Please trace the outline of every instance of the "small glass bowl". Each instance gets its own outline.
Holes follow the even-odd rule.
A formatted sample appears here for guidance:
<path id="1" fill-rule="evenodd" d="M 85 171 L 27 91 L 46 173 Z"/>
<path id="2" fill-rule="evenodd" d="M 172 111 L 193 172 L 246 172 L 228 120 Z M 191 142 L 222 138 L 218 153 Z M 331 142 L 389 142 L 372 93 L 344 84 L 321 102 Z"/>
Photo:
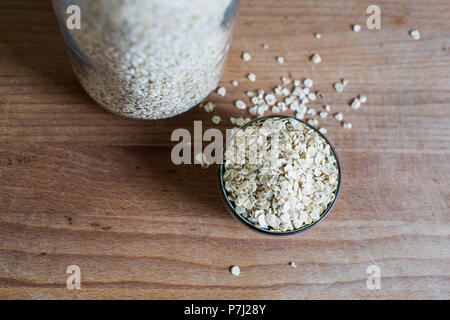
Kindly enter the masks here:
<path id="1" fill-rule="evenodd" d="M 316 132 L 323 138 L 330 147 L 331 152 L 335 159 L 335 165 L 338 171 L 338 184 L 334 193 L 335 195 L 334 199 L 328 204 L 327 208 L 323 211 L 318 220 L 312 223 L 304 225 L 298 229 L 287 231 L 272 231 L 268 229 L 260 227 L 256 225 L 235 211 L 232 201 L 228 199 L 223 178 L 223 175 L 225 171 L 225 167 L 223 159 L 225 158 L 225 154 L 228 144 L 226 144 L 222 154 L 222 162 L 219 166 L 219 183 L 220 193 L 225 204 L 230 214 L 252 230 L 268 235 L 283 236 L 293 235 L 307 230 L 321 221 L 327 216 L 333 207 L 337 199 L 339 193 L 341 181 L 341 171 L 338 158 L 330 142 L 318 130 L 307 123 L 292 116 L 284 115 L 269 115 L 271 116 L 258 117 L 243 126 L 239 129 L 243 129 L 249 126 L 254 122 L 264 121 L 270 118 L 291 118 L 314 130 Z"/>

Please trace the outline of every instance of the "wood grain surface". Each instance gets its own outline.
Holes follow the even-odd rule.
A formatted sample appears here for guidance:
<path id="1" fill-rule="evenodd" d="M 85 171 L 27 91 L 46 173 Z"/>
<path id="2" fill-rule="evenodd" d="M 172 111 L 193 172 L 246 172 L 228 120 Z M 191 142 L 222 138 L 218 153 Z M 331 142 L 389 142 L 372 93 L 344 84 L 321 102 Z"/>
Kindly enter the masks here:
<path id="1" fill-rule="evenodd" d="M 0 5 L 0 298 L 5 299 L 284 299 L 341 298 L 388 299 L 450 299 L 450 227 L 449 223 L 450 181 L 450 4 L 447 0 L 369 1 L 243 0 L 225 73 L 222 82 L 229 92 L 225 98 L 212 94 L 210 100 L 218 105 L 215 112 L 225 119 L 220 128 L 230 127 L 228 116 L 244 114 L 231 105 L 235 99 L 244 99 L 247 89 L 271 89 L 284 74 L 301 79 L 309 76 L 335 111 L 343 111 L 346 119 L 353 123 L 353 130 L 345 130 L 330 118 L 321 121 L 340 158 L 343 175 L 341 194 L 331 214 L 321 223 L 305 233 L 290 237 L 274 238 L 252 232 L 230 216 L 223 205 L 218 192 L 217 166 L 205 170 L 193 165 L 175 166 L 170 160 L 170 136 L 175 127 L 192 129 L 194 120 L 203 120 L 204 128 L 212 127 L 211 116 L 198 107 L 173 119 L 158 121 L 140 121 L 124 119 L 108 113 L 93 103 L 75 79 L 49 1 L 35 0 L 1 0 Z M 379 4 L 382 16 L 382 29 L 370 31 L 365 26 L 369 4 Z M 77 264 L 81 269 L 81 290 L 66 289 L 66 267 Z M 381 271 L 381 290 L 369 290 L 366 285 L 369 265 L 378 265 Z M 350 99 L 362 92 L 368 97 L 368 103 L 353 113 L 347 105 Z M 334 93 L 331 83 L 346 78 L 350 82 L 342 94 Z M 307 59 L 315 51 L 322 56 L 323 62 L 314 66 Z M 421 39 L 415 42 L 407 32 L 416 28 L 421 31 Z M 235 278 L 229 271 L 230 265 L 240 265 L 241 275 Z M 243 62 L 239 55 L 245 51 L 252 53 L 251 62 Z M 251 83 L 245 78 L 246 72 L 255 72 L 258 81 Z M 350 26 L 357 22 L 364 27 L 360 33 L 353 33 Z M 274 60 L 280 54 L 287 59 L 282 66 Z M 237 88 L 229 84 L 233 79 L 241 82 Z M 314 39 L 313 32 L 321 32 L 322 39 Z M 298 268 L 289 267 L 289 261 L 295 261 Z M 266 42 L 271 48 L 263 50 L 261 44 Z"/>

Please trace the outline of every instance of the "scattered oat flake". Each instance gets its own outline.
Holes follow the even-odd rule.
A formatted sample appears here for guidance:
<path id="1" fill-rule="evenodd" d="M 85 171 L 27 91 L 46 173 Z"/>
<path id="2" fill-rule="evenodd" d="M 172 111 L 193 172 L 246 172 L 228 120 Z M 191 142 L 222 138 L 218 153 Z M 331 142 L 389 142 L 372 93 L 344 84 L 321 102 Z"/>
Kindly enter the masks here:
<path id="1" fill-rule="evenodd" d="M 339 113 L 336 113 L 334 117 L 336 120 L 341 121 L 343 120 L 343 115 L 340 111 Z"/>
<path id="2" fill-rule="evenodd" d="M 213 111 L 215 107 L 215 104 L 211 102 L 209 102 L 205 105 L 204 106 L 204 110 L 209 113 Z"/>
<path id="3" fill-rule="evenodd" d="M 297 266 L 295 262 L 293 261 L 292 260 L 289 264 L 291 267 L 296 268 L 297 268 Z"/>
<path id="4" fill-rule="evenodd" d="M 323 133 L 323 135 L 327 133 L 327 129 L 322 127 L 323 128 L 319 128 L 318 130 L 322 135 Z"/>
<path id="5" fill-rule="evenodd" d="M 291 83 L 291 80 L 288 78 L 284 76 L 281 78 L 283 85 L 287 85 Z"/>
<path id="6" fill-rule="evenodd" d="M 305 113 L 297 112 L 295 116 L 296 118 L 300 120 L 304 119 L 304 117 Z"/>
<path id="7" fill-rule="evenodd" d="M 272 94 L 266 94 L 265 97 L 265 102 L 270 106 L 274 105 L 277 101 L 276 97 Z"/>
<path id="8" fill-rule="evenodd" d="M 277 106 L 273 106 L 271 111 L 274 113 L 280 113 L 281 109 Z"/>
<path id="9" fill-rule="evenodd" d="M 306 122 L 312 126 L 314 126 L 314 127 L 318 125 L 318 120 L 316 119 L 310 119 Z"/>
<path id="10" fill-rule="evenodd" d="M 308 88 L 311 88 L 313 85 L 313 80 L 309 78 L 307 78 L 303 80 L 303 85 Z M 303 92 L 306 94 L 308 93 Z M 308 92 L 309 94 L 309 91 Z"/>
<path id="11" fill-rule="evenodd" d="M 295 98 L 291 96 L 287 97 L 284 99 L 284 102 L 287 104 L 285 105 L 290 105 L 294 102 Z"/>
<path id="12" fill-rule="evenodd" d="M 240 274 L 240 268 L 237 266 L 233 266 L 230 268 L 230 272 L 235 276 L 239 276 Z"/>
<path id="13" fill-rule="evenodd" d="M 287 106 L 284 102 L 280 101 L 281 102 L 277 102 L 278 109 L 279 107 L 282 112 L 288 111 L 287 110 Z"/>
<path id="14" fill-rule="evenodd" d="M 218 87 L 217 94 L 220 96 L 225 96 L 226 94 L 226 89 L 224 87 L 220 87 L 219 89 Z"/>
<path id="15" fill-rule="evenodd" d="M 236 102 L 235 100 L 235 104 L 236 108 L 241 109 L 241 110 L 246 108 L 246 104 L 242 101 L 241 100 L 237 100 Z"/>
<path id="16" fill-rule="evenodd" d="M 274 88 L 274 90 L 275 94 L 280 95 L 282 94 L 282 89 L 283 89 L 279 84 L 278 86 Z"/>
<path id="17" fill-rule="evenodd" d="M 319 39 L 323 36 L 319 33 L 315 33 L 314 35 L 316 39 Z"/>
<path id="18" fill-rule="evenodd" d="M 269 49 L 269 46 L 266 44 L 262 44 L 262 48 L 265 49 Z"/>
<path id="19" fill-rule="evenodd" d="M 415 29 L 411 30 L 410 29 L 409 33 L 411 37 L 415 40 L 419 40 L 420 38 L 420 34 L 419 30 Z"/>
<path id="20" fill-rule="evenodd" d="M 341 92 L 342 92 L 344 87 L 342 83 L 334 83 L 334 85 L 333 85 L 336 92 L 340 93 Z"/>
<path id="21" fill-rule="evenodd" d="M 234 80 L 231 82 L 233 86 L 237 87 L 239 83 L 237 82 L 239 81 Z"/>
<path id="22" fill-rule="evenodd" d="M 248 75 L 248 79 L 252 82 L 256 81 L 256 75 L 252 73 L 249 73 Z"/>
<path id="23" fill-rule="evenodd" d="M 309 115 L 313 115 L 313 117 L 316 113 L 316 110 L 312 108 L 308 108 L 306 113 Z"/>
<path id="24" fill-rule="evenodd" d="M 263 116 L 265 112 L 265 108 L 263 106 L 259 106 L 258 108 L 257 106 L 257 113 L 259 116 Z"/>
<path id="25" fill-rule="evenodd" d="M 359 95 L 358 98 L 359 99 L 362 104 L 363 102 L 363 104 L 367 102 L 367 97 L 363 95 Z"/>
<path id="26" fill-rule="evenodd" d="M 240 117 L 236 119 L 236 125 L 241 126 L 245 124 L 245 122 L 244 118 Z"/>
<path id="27" fill-rule="evenodd" d="M 242 54 L 242 59 L 245 61 L 249 61 L 251 59 L 251 55 L 248 53 L 246 52 Z"/>
<path id="28" fill-rule="evenodd" d="M 355 110 L 360 108 L 361 104 L 361 102 L 358 98 L 354 98 L 352 102 L 351 103 L 351 108 Z"/>
<path id="29" fill-rule="evenodd" d="M 216 115 L 212 117 L 212 120 L 213 124 L 217 124 L 216 125 L 220 124 L 221 120 L 221 117 L 217 115 Z"/>
<path id="30" fill-rule="evenodd" d="M 276 59 L 279 64 L 283 64 L 285 61 L 285 60 L 282 56 L 278 56 L 277 58 L 276 56 Z"/>
<path id="31" fill-rule="evenodd" d="M 283 88 L 281 93 L 283 94 L 281 95 L 288 96 L 290 94 L 290 90 L 287 88 Z"/>
<path id="32" fill-rule="evenodd" d="M 361 26 L 362 25 L 356 24 L 352 26 L 353 31 L 357 33 L 358 32 L 361 30 Z"/>
<path id="33" fill-rule="evenodd" d="M 325 105 L 324 107 L 325 111 L 330 112 L 331 110 L 331 109 L 330 105 Z"/>
<path id="34" fill-rule="evenodd" d="M 326 118 L 328 116 L 328 112 L 324 111 L 323 111 L 319 113 L 320 118 Z"/>
<path id="35" fill-rule="evenodd" d="M 310 59 L 313 63 L 317 64 L 321 62 L 322 60 L 319 54 L 316 53 L 312 55 Z"/>
<path id="36" fill-rule="evenodd" d="M 352 123 L 348 122 L 344 122 L 343 125 L 344 128 L 347 129 L 352 129 Z"/>

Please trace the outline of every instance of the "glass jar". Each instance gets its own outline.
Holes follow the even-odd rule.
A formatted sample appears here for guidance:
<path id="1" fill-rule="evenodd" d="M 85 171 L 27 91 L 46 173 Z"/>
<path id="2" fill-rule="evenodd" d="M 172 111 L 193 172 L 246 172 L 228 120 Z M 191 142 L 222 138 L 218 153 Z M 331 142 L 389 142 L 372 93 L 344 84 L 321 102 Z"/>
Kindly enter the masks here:
<path id="1" fill-rule="evenodd" d="M 140 119 L 160 119 L 175 116 L 188 110 L 202 101 L 216 88 L 221 77 L 230 43 L 235 18 L 240 4 L 240 0 L 60 0 L 52 0 L 62 33 L 67 44 L 73 69 L 83 87 L 95 101 L 109 111 L 123 116 Z M 78 6 L 80 15 L 80 30 L 68 25 L 68 19 L 76 19 L 77 12 L 68 10 L 71 5 Z"/>

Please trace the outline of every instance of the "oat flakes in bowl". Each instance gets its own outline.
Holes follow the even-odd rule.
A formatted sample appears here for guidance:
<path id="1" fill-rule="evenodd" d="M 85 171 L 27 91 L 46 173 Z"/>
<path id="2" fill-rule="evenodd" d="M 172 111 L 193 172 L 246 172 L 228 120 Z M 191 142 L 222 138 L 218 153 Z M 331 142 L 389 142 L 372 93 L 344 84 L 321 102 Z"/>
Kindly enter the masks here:
<path id="1" fill-rule="evenodd" d="M 246 225 L 256 231 L 274 235 L 289 235 L 304 231 L 321 221 L 330 211 L 334 204 L 338 195 L 341 177 L 339 162 L 331 145 L 321 133 L 301 120 L 288 116 L 274 115 L 255 119 L 239 129 L 235 133 L 227 142 L 223 155 L 223 162 L 219 168 L 219 180 L 221 192 L 226 206 L 233 215 Z"/>

